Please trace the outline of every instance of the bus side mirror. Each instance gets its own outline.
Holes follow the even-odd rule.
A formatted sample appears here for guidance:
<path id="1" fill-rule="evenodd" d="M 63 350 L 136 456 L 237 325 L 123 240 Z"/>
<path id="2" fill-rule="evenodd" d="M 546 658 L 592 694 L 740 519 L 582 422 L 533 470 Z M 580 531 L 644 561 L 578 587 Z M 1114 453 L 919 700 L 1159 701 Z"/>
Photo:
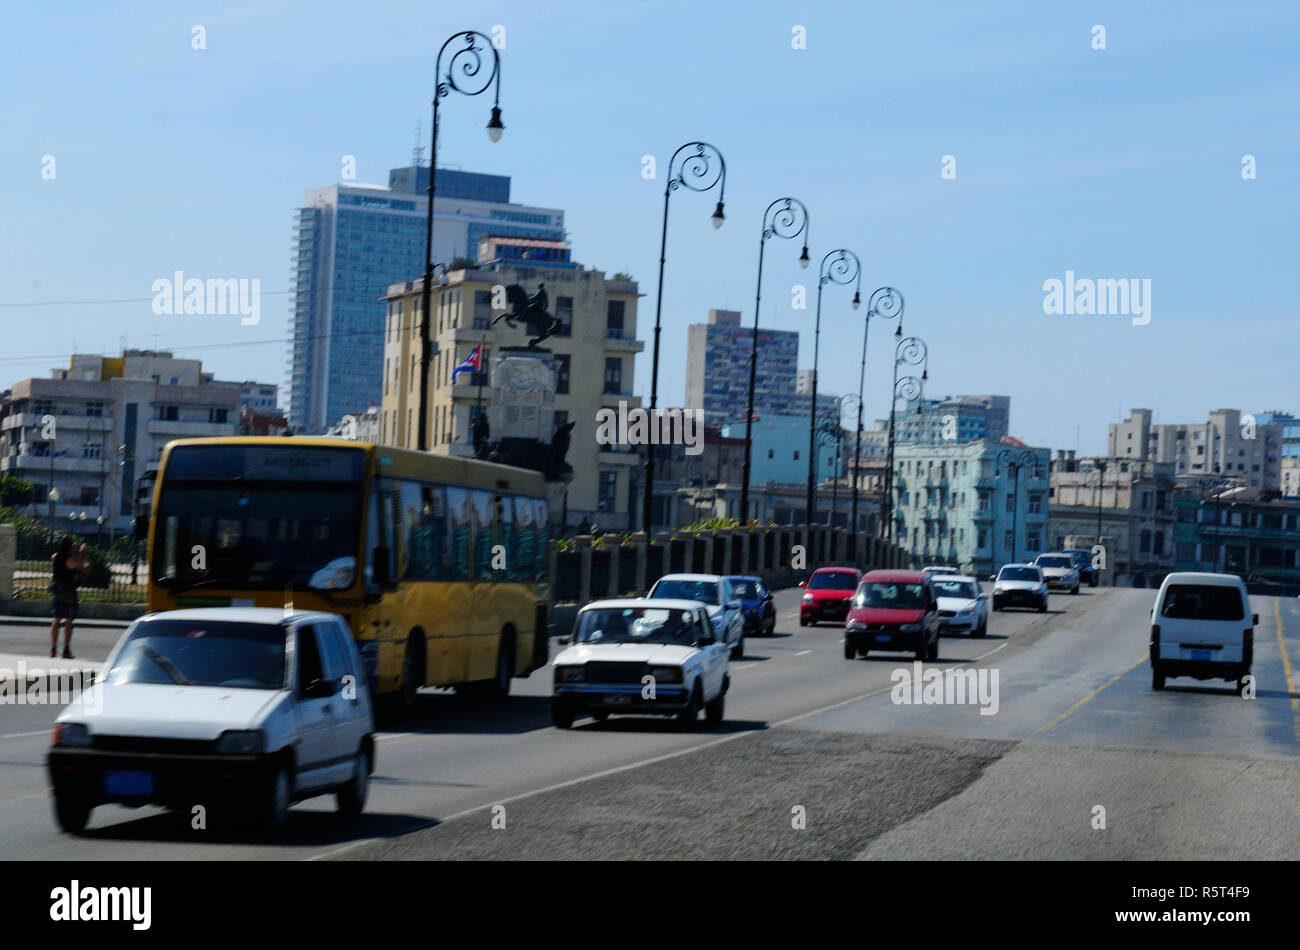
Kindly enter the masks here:
<path id="1" fill-rule="evenodd" d="M 389 575 L 389 565 L 390 551 L 386 546 L 377 546 L 372 551 L 372 575 L 375 584 L 380 587 L 385 587 L 389 586 L 391 579 Z"/>

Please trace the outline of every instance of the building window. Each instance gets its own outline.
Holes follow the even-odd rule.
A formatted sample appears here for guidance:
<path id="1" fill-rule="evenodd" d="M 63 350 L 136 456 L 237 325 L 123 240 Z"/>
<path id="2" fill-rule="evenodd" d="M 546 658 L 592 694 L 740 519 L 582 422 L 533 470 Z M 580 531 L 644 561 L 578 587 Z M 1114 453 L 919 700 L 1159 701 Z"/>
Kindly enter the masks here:
<path id="1" fill-rule="evenodd" d="M 102 457 L 102 448 L 99 443 L 87 442 L 83 446 L 83 458 L 90 459 L 98 459 Z"/>
<path id="2" fill-rule="evenodd" d="M 50 400 L 37 400 L 33 402 L 33 413 L 37 415 L 54 414 L 54 403 Z"/>
<path id="3" fill-rule="evenodd" d="M 555 356 L 556 384 L 556 395 L 567 394 L 570 392 L 570 355 L 566 354 L 560 354 Z"/>
<path id="4" fill-rule="evenodd" d="M 774 449 L 769 449 L 768 452 L 768 456 L 767 454 L 768 459 L 774 459 Z"/>
<path id="5" fill-rule="evenodd" d="M 90 402 L 86 404 L 85 413 L 87 417 L 102 417 L 103 415 L 104 404 L 97 402 Z"/>
<path id="6" fill-rule="evenodd" d="M 987 547 L 988 537 L 988 533 L 987 529 L 981 528 L 978 531 L 977 547 L 981 549 Z"/>
<path id="7" fill-rule="evenodd" d="M 1032 532 L 1027 535 L 1027 547 L 1032 551 L 1040 551 L 1040 535 L 1036 532 Z"/>
<path id="8" fill-rule="evenodd" d="M 617 488 L 617 471 L 601 471 L 599 475 L 599 489 L 598 510 L 602 512 L 613 512 L 615 507 Z"/>
<path id="9" fill-rule="evenodd" d="M 1041 513 L 1042 509 L 1042 498 L 1041 494 L 1035 493 L 1028 496 L 1028 513 L 1033 514 Z"/>
<path id="10" fill-rule="evenodd" d="M 158 419 L 162 421 L 179 421 L 179 410 L 177 406 L 159 406 L 159 412 Z"/>
<path id="11" fill-rule="evenodd" d="M 1005 510 L 1009 513 L 1015 511 L 1016 505 L 1016 500 L 1015 495 L 1009 493 L 1006 497 L 1006 501 Z"/>
<path id="12" fill-rule="evenodd" d="M 216 424 L 224 424 L 227 422 L 228 410 L 225 408 L 214 408 L 209 408 L 209 422 Z"/>
<path id="13" fill-rule="evenodd" d="M 620 339 L 624 337 L 625 302 L 620 300 L 610 300 L 607 304 L 607 316 L 606 337 Z"/>
<path id="14" fill-rule="evenodd" d="M 1014 547 L 1014 538 L 1012 530 L 1006 530 L 1004 533 L 1004 545 L 1008 550 L 1012 550 Z"/>
<path id="15" fill-rule="evenodd" d="M 799 458 L 799 450 L 794 450 L 793 455 L 793 459 L 797 461 Z"/>
<path id="16" fill-rule="evenodd" d="M 558 337 L 570 337 L 572 333 L 573 311 L 573 298 L 569 296 L 557 296 L 554 315 L 559 322 L 559 327 L 554 335 Z"/>
<path id="17" fill-rule="evenodd" d="M 1153 535 L 1152 549 L 1152 553 L 1157 556 L 1164 556 L 1164 536 L 1162 531 L 1155 531 Z"/>
<path id="18" fill-rule="evenodd" d="M 608 357 L 605 360 L 604 394 L 622 395 L 622 359 L 616 357 L 612 358 Z"/>
<path id="19" fill-rule="evenodd" d="M 99 496 L 98 489 L 93 486 L 83 486 L 80 490 L 80 498 L 78 504 L 82 506 L 93 507 L 97 507 L 99 503 Z"/>

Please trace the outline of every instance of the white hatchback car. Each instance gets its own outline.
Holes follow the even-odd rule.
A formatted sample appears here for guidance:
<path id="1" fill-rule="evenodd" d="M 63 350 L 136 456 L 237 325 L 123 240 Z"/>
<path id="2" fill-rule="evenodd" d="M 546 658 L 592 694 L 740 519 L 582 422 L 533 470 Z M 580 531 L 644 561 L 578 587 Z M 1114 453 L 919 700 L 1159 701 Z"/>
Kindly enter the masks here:
<path id="1" fill-rule="evenodd" d="M 555 726 L 569 729 L 575 716 L 589 714 L 601 722 L 612 713 L 673 715 L 684 728 L 694 729 L 702 707 L 710 723 L 722 722 L 729 683 L 727 645 L 717 639 L 705 605 L 692 601 L 647 598 L 595 601 L 583 607 L 576 617 L 572 644 L 555 657 L 551 706 Z"/>
<path id="2" fill-rule="evenodd" d="M 736 591 L 733 582 L 724 576 L 709 574 L 669 574 L 658 579 L 648 592 L 647 597 L 658 599 L 664 598 L 696 601 L 706 605 L 716 638 L 729 647 L 731 659 L 741 659 L 744 654 L 744 633 L 745 625 L 743 604 Z"/>
<path id="3" fill-rule="evenodd" d="M 1163 690 L 1167 677 L 1180 676 L 1235 681 L 1237 693 L 1243 692 L 1253 659 L 1253 631 L 1260 618 L 1251 612 L 1245 583 L 1238 575 L 1195 572 L 1178 572 L 1167 575 L 1158 593 L 1151 615 L 1150 654 L 1153 690 Z"/>
<path id="4" fill-rule="evenodd" d="M 59 827 L 74 834 L 83 830 L 94 807 L 103 803 L 158 804 L 179 810 L 207 804 L 251 809 L 262 828 L 273 835 L 284 828 L 290 803 L 333 792 L 340 812 L 353 817 L 363 811 L 374 762 L 374 729 L 369 690 L 356 646 L 343 619 L 331 614 L 264 608 L 202 608 L 144 615 L 127 629 L 106 660 L 104 680 L 84 691 L 57 719 L 47 763 Z"/>

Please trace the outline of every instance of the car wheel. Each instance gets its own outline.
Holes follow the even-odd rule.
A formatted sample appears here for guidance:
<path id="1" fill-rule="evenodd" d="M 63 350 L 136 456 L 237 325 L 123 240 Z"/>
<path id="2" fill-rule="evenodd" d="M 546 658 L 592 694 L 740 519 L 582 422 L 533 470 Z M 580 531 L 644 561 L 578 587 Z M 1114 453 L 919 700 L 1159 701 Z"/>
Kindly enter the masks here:
<path id="1" fill-rule="evenodd" d="M 281 764 L 269 779 L 262 808 L 262 819 L 263 829 L 268 837 L 275 837 L 283 832 L 287 824 L 290 801 L 290 785 L 288 769 Z"/>
<path id="2" fill-rule="evenodd" d="M 84 799 L 79 796 L 65 792 L 61 793 L 56 791 L 54 795 L 54 809 L 56 822 L 60 830 L 69 834 L 81 834 L 87 825 L 92 807 L 86 803 Z"/>
<path id="3" fill-rule="evenodd" d="M 802 628 L 808 626 L 808 621 L 802 614 L 799 619 L 799 623 Z"/>
<path id="4" fill-rule="evenodd" d="M 363 749 L 355 759 L 353 776 L 348 783 L 336 792 L 336 805 L 339 813 L 350 818 L 356 818 L 363 813 L 368 796 L 368 786 L 370 775 L 370 759 L 368 751 Z"/>
<path id="5" fill-rule="evenodd" d="M 931 662 L 937 661 L 939 657 L 939 635 L 936 633 L 933 643 L 930 646 L 927 652 L 926 659 Z"/>
<path id="6" fill-rule="evenodd" d="M 725 695 L 720 691 L 717 697 L 713 700 L 706 703 L 705 709 L 707 721 L 712 724 L 718 724 L 723 721 L 725 712 Z"/>
<path id="7" fill-rule="evenodd" d="M 1038 610 L 1038 612 L 1046 612 L 1048 608 L 1048 597 L 1044 596 L 1041 600 Z"/>
<path id="8" fill-rule="evenodd" d="M 1071 590 L 1071 595 L 1078 595 L 1079 589 L 1077 583 Z"/>
<path id="9" fill-rule="evenodd" d="M 679 726 L 685 731 L 692 731 L 696 728 L 701 702 L 700 690 L 697 684 L 691 695 L 689 706 L 676 714 Z"/>
<path id="10" fill-rule="evenodd" d="M 730 659 L 735 660 L 743 659 L 744 653 L 744 636 L 742 635 L 733 648 L 730 653 Z"/>
<path id="11" fill-rule="evenodd" d="M 1164 689 L 1166 681 L 1166 676 L 1158 668 L 1153 666 L 1152 671 L 1152 690 L 1159 691 Z"/>
<path id="12" fill-rule="evenodd" d="M 995 612 L 1000 611 L 1002 608 L 1000 602 L 994 601 L 992 605 L 992 610 Z"/>
<path id="13" fill-rule="evenodd" d="M 570 729 L 573 723 L 574 717 L 572 708 L 566 704 L 558 702 L 552 702 L 552 721 L 554 726 L 561 729 Z"/>
<path id="14" fill-rule="evenodd" d="M 775 622 L 773 621 L 767 628 L 765 634 L 766 636 L 770 637 L 775 635 Z"/>
<path id="15" fill-rule="evenodd" d="M 973 636 L 982 638 L 986 636 L 987 632 L 987 617 L 985 617 L 973 633 Z"/>
<path id="16" fill-rule="evenodd" d="M 844 658 L 850 660 L 856 659 L 858 653 L 858 649 L 846 640 L 844 646 Z"/>

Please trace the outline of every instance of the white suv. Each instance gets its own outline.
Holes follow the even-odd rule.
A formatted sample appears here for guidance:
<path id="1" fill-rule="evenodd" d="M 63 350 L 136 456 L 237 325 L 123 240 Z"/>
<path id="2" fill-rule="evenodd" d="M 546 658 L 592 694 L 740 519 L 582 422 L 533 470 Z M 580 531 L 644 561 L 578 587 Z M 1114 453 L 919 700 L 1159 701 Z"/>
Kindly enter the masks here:
<path id="1" fill-rule="evenodd" d="M 339 811 L 352 817 L 363 811 L 374 760 L 374 730 L 369 690 L 356 646 L 343 619 L 331 614 L 264 608 L 207 608 L 169 611 L 143 616 L 127 629 L 106 660 L 104 680 L 84 691 L 57 719 L 47 763 L 59 828 L 77 834 L 85 828 L 92 808 L 104 803 L 153 804 L 187 810 L 198 804 L 251 808 L 260 825 L 273 835 L 284 828 L 290 803 L 325 794 L 335 794 Z"/>
<path id="2" fill-rule="evenodd" d="M 589 714 L 601 722 L 612 713 L 674 715 L 685 729 L 694 729 L 702 707 L 711 723 L 722 722 L 728 685 L 726 644 L 718 641 L 706 608 L 698 602 L 668 599 L 614 599 L 589 603 L 577 615 L 573 640 L 554 660 L 554 683 L 551 704 L 554 725 L 568 729 L 577 715 Z"/>

